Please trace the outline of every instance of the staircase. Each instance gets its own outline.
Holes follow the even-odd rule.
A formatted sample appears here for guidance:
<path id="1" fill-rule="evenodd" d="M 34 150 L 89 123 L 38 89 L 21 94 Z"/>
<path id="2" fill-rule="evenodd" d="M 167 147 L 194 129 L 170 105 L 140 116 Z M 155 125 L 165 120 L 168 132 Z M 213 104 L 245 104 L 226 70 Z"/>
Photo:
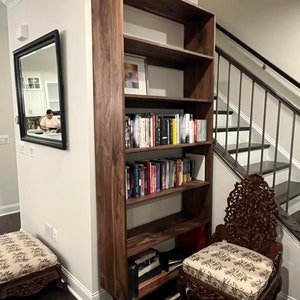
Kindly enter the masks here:
<path id="1" fill-rule="evenodd" d="M 263 175 L 270 186 L 274 188 L 276 199 L 279 205 L 279 218 L 300 241 L 300 170 L 299 165 L 292 153 L 297 150 L 295 143 L 296 128 L 300 123 L 300 111 L 286 97 L 265 82 L 254 73 L 242 65 L 220 48 L 216 47 L 217 59 L 215 75 L 217 73 L 215 85 L 216 89 L 214 117 L 214 150 L 224 161 L 241 179 L 252 173 L 259 173 Z"/>

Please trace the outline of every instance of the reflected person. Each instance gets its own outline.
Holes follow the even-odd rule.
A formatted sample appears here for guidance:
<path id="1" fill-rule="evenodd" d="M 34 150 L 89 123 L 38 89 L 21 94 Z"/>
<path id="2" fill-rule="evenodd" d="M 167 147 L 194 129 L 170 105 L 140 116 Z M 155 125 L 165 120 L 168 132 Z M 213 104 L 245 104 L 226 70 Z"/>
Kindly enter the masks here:
<path id="1" fill-rule="evenodd" d="M 46 116 L 41 119 L 40 124 L 41 129 L 45 131 L 48 131 L 56 129 L 60 129 L 61 125 L 59 120 L 55 117 L 52 110 L 51 109 L 47 109 L 46 114 Z"/>

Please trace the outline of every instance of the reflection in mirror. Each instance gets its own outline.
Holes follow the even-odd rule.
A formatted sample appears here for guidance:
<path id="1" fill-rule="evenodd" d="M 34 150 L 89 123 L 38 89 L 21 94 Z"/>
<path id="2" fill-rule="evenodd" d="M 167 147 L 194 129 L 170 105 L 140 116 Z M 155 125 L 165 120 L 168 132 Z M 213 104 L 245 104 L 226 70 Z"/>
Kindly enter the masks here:
<path id="1" fill-rule="evenodd" d="M 65 118 L 62 82 L 59 35 L 58 31 L 55 30 L 15 51 L 14 52 L 15 74 L 16 80 L 19 120 L 21 139 L 27 141 L 41 144 L 62 149 L 66 149 L 66 139 Z"/>

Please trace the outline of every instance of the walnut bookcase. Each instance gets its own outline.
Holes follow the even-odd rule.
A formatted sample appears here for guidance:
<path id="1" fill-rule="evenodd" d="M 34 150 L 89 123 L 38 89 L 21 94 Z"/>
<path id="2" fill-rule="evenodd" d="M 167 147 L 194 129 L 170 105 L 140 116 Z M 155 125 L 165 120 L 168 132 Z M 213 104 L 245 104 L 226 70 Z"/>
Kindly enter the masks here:
<path id="1" fill-rule="evenodd" d="M 167 240 L 178 236 L 202 225 L 206 225 L 206 232 L 209 237 L 211 222 L 212 164 L 213 142 L 212 136 L 213 126 L 213 77 L 215 16 L 186 0 L 92 0 L 93 65 L 94 85 L 95 154 L 98 246 L 99 260 L 99 278 L 101 287 L 108 291 L 115 299 L 128 299 L 128 283 L 127 258 Z M 187 152 L 205 155 L 205 181 L 194 181 L 175 188 L 137 198 L 125 200 L 125 164 L 127 155 L 146 155 L 152 151 L 161 151 L 179 148 L 183 155 Z M 125 112 L 126 108 L 150 109 L 180 109 L 187 113 L 192 113 L 195 118 L 207 120 L 207 141 L 189 144 L 166 145 L 149 148 L 137 148 L 125 149 Z M 132 95 L 124 94 L 124 52 L 145 56 L 149 65 L 171 68 L 183 71 L 183 84 L 184 96 L 166 97 L 147 95 Z M 184 25 L 184 48 L 167 45 L 128 35 L 123 34 L 123 14 L 124 4 Z M 134 228 L 127 229 L 126 214 L 128 208 L 145 204 L 153 200 L 158 201 L 162 198 L 176 194 L 181 195 L 182 211 Z M 176 278 L 177 271 L 169 273 L 163 273 L 139 286 L 139 299 L 150 293 L 169 280 Z"/>

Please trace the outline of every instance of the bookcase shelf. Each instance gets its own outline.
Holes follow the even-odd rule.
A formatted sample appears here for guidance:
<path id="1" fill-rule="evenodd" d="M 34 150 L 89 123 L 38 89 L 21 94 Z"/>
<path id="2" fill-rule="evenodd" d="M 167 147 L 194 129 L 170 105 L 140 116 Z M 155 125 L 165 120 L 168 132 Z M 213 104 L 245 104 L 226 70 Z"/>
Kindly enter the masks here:
<path id="1" fill-rule="evenodd" d="M 155 61 L 155 64 L 166 67 L 170 67 L 180 69 L 184 69 L 187 64 L 203 63 L 212 61 L 213 57 L 211 56 L 188 50 L 177 47 L 161 44 L 135 37 L 124 35 L 124 49 L 126 53 L 144 56 L 147 57 L 148 64 Z"/>
<path id="2" fill-rule="evenodd" d="M 149 248 L 168 243 L 171 239 L 175 244 L 180 236 L 200 227 L 204 228 L 206 240 L 211 236 L 211 225 L 213 162 L 213 116 L 214 52 L 215 18 L 213 14 L 202 9 L 188 0 L 92 0 L 92 15 L 94 90 L 95 154 L 98 247 L 99 259 L 99 278 L 101 287 L 111 294 L 113 299 L 122 300 L 130 300 L 128 286 L 128 258 Z M 126 162 L 131 163 L 136 160 L 161 159 L 168 157 L 183 157 L 188 154 L 205 156 L 205 177 L 203 181 L 192 181 L 179 186 L 141 197 L 126 199 L 126 177 L 125 172 Z M 125 148 L 125 122 L 127 115 L 145 114 L 173 114 L 174 110 L 178 114 L 184 115 L 193 114 L 193 120 L 206 120 L 206 141 L 191 143 L 139 148 Z M 147 95 L 124 94 L 124 57 L 126 53 L 144 57 L 149 73 L 149 87 Z M 155 22 L 158 18 L 160 24 L 166 24 L 182 39 L 171 45 L 157 40 L 151 36 L 152 29 L 139 37 L 133 32 L 123 32 L 129 21 L 136 26 L 136 21 L 141 22 L 141 29 L 145 24 L 145 15 Z M 139 285 L 139 292 L 135 299 L 144 297 L 170 280 L 176 279 L 177 271 L 169 273 L 162 273 Z M 141 210 L 147 217 L 147 223 L 142 219 L 131 225 L 130 216 L 137 216 Z M 165 205 L 160 215 L 149 215 L 147 208 Z M 130 19 L 130 15 L 125 15 L 124 9 L 141 15 L 140 20 Z M 164 90 L 166 96 L 150 95 L 155 88 Z M 152 85 L 151 73 L 159 83 Z M 180 27 L 180 35 L 173 30 Z"/>
<path id="3" fill-rule="evenodd" d="M 158 108 L 173 109 L 181 109 L 185 110 L 189 107 L 197 105 L 206 106 L 211 105 L 212 99 L 205 99 L 189 98 L 179 97 L 175 98 L 173 97 L 145 95 L 137 95 L 125 94 L 125 102 L 126 108 L 149 108 L 154 109 Z"/>
<path id="4" fill-rule="evenodd" d="M 178 274 L 178 270 L 173 270 L 175 271 L 169 272 L 163 271 L 158 275 L 144 282 L 139 285 L 139 295 L 138 299 L 140 299 L 154 291 L 161 286 L 172 280 L 176 278 Z"/>
<path id="5" fill-rule="evenodd" d="M 213 143 L 210 141 L 202 141 L 204 142 L 188 143 L 172 144 L 159 146 L 151 147 L 130 148 L 125 149 L 125 153 L 127 154 L 132 153 L 145 152 L 171 149 L 180 148 L 185 148 L 199 146 L 210 145 Z"/>
<path id="6" fill-rule="evenodd" d="M 169 188 L 169 189 L 158 192 L 144 196 L 136 198 L 131 198 L 127 199 L 127 207 L 128 207 L 146 202 L 163 197 L 175 194 L 182 193 L 182 192 L 202 187 L 206 186 L 210 184 L 210 182 L 206 181 L 196 180 L 192 180 L 194 181 L 189 182 L 177 187 Z"/>
<path id="7" fill-rule="evenodd" d="M 179 235 L 206 224 L 211 221 L 209 217 L 191 217 L 185 216 L 181 213 L 177 213 L 155 221 L 146 224 L 129 230 L 127 232 L 127 257 L 130 257 L 171 238 Z"/>

